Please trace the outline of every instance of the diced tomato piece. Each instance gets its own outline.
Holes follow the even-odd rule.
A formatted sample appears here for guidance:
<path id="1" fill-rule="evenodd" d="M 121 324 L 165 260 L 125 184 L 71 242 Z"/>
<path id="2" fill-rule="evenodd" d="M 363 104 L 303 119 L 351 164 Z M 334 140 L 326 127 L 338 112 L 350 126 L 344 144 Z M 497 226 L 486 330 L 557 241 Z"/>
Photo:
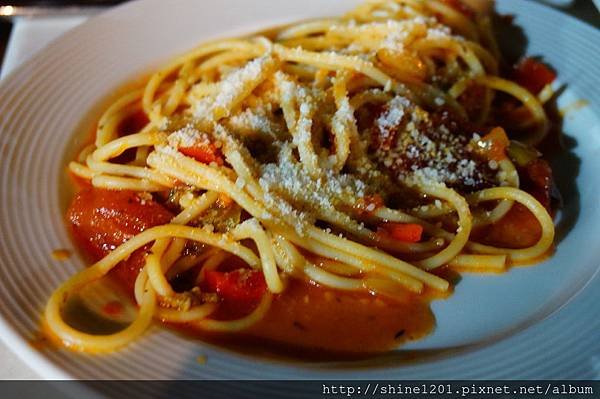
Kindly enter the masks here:
<path id="1" fill-rule="evenodd" d="M 67 213 L 67 217 L 71 224 L 76 237 L 94 257 L 102 257 L 110 251 L 128 240 L 135 235 L 150 227 L 162 224 L 168 223 L 174 215 L 165 208 L 151 199 L 143 199 L 134 191 L 118 191 L 88 188 L 81 191 L 75 196 Z"/>
<path id="2" fill-rule="evenodd" d="M 396 240 L 404 242 L 418 242 L 422 239 L 423 228 L 420 224 L 404 223 L 393 223 L 389 222 L 391 223 L 386 223 L 378 230 L 379 234 L 384 234 Z"/>
<path id="3" fill-rule="evenodd" d="M 556 78 L 556 73 L 544 64 L 532 58 L 524 58 L 514 67 L 513 76 L 514 81 L 527 89 L 534 94 L 538 94 L 546 85 L 552 83 Z"/>
<path id="4" fill-rule="evenodd" d="M 484 242 L 494 245 L 512 248 L 522 248 L 532 246 L 538 241 L 541 234 L 541 227 L 536 217 L 522 204 L 515 203 L 509 212 L 500 220 L 484 229 Z M 540 158 L 528 163 L 527 167 L 518 169 L 521 182 L 521 188 L 535 197 L 549 211 L 551 211 L 551 196 L 553 185 L 552 171 L 548 163 Z"/>
<path id="5" fill-rule="evenodd" d="M 503 128 L 499 127 L 495 127 L 479 141 L 477 151 L 483 155 L 486 158 L 490 160 L 501 161 L 507 157 L 506 152 L 507 147 L 510 145 L 510 141 L 507 136 Z"/>
<path id="6" fill-rule="evenodd" d="M 205 282 L 208 290 L 216 293 L 226 301 L 241 302 L 258 302 L 265 293 L 267 288 L 263 273 L 260 271 L 243 268 L 228 272 L 214 271 L 207 271 L 205 274 Z"/>
<path id="7" fill-rule="evenodd" d="M 549 210 L 551 205 L 551 197 L 553 182 L 552 170 L 549 164 L 544 159 L 536 159 L 528 164 L 525 170 L 528 182 L 523 182 L 527 185 L 523 187 L 541 202 L 541 204 Z"/>
<path id="8" fill-rule="evenodd" d="M 539 239 L 541 235 L 541 228 L 538 221 L 535 217 L 526 207 L 516 202 L 511 209 L 502 219 L 485 229 L 484 242 L 496 246 L 511 248 L 525 248 L 534 245 Z"/>
<path id="9" fill-rule="evenodd" d="M 541 159 L 537 159 L 527 164 L 527 171 L 530 178 L 536 186 L 541 187 L 547 189 L 551 185 L 552 179 L 552 172 L 551 168 L 547 162 Z"/>
<path id="10" fill-rule="evenodd" d="M 180 147 L 179 151 L 185 155 L 193 158 L 199 162 L 207 164 L 214 162 L 219 166 L 223 165 L 224 161 L 221 153 L 219 149 L 212 143 L 199 143 L 195 145 L 190 147 Z"/>
<path id="11" fill-rule="evenodd" d="M 443 0 L 443 4 L 444 3 L 462 14 L 467 17 L 471 19 L 474 19 L 476 15 L 475 11 L 468 5 L 461 0 Z"/>
<path id="12" fill-rule="evenodd" d="M 129 191 L 118 191 L 106 190 L 89 187 L 80 191 L 74 198 L 67 212 L 67 218 L 70 224 L 77 243 L 90 255 L 95 259 L 99 259 L 143 230 L 154 226 L 168 223 L 173 217 L 172 213 L 161 205 L 150 199 L 142 200 L 137 192 Z M 113 270 L 118 278 L 130 286 L 135 280 L 144 259 L 144 249 L 140 249 L 132 254 L 127 260 L 122 262 Z"/>

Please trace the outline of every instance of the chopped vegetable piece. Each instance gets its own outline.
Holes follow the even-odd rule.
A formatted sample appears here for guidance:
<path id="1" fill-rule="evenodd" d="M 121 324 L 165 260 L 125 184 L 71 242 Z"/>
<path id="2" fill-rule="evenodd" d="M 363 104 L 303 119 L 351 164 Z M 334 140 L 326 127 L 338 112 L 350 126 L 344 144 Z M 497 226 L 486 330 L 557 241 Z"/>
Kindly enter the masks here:
<path id="1" fill-rule="evenodd" d="M 67 217 L 76 240 L 96 260 L 101 258 L 120 245 L 146 229 L 155 226 L 168 223 L 174 215 L 160 204 L 149 198 L 145 198 L 142 194 L 127 190 L 113 191 L 89 187 L 82 190 L 75 196 L 67 212 Z M 120 263 L 110 272 L 129 287 L 132 287 L 140 270 L 144 264 L 146 246 L 134 252 L 125 260 Z"/>
<path id="2" fill-rule="evenodd" d="M 528 164 L 526 168 L 527 176 L 531 183 L 531 187 L 526 187 L 529 192 L 536 197 L 544 207 L 549 210 L 551 205 L 552 190 L 554 185 L 553 180 L 551 167 L 549 165 L 545 160 L 537 159 Z"/>
<path id="3" fill-rule="evenodd" d="M 207 164 L 214 162 L 221 167 L 223 165 L 224 161 L 220 151 L 214 144 L 210 143 L 199 143 L 195 145 L 190 147 L 180 147 L 179 151 L 185 155 L 193 158 L 199 162 Z"/>
<path id="4" fill-rule="evenodd" d="M 210 291 L 216 292 L 221 298 L 227 301 L 255 302 L 260 300 L 266 291 L 267 287 L 262 271 L 247 269 L 238 269 L 229 272 L 211 271 L 205 272 L 205 280 L 207 287 Z"/>
<path id="5" fill-rule="evenodd" d="M 483 242 L 496 246 L 512 248 L 525 248 L 533 245 L 538 241 L 541 234 L 541 227 L 535 216 L 522 204 L 515 203 L 508 213 L 500 220 L 484 229 L 485 232 Z M 551 169 L 547 162 L 541 159 L 535 159 L 524 168 L 519 168 L 519 174 L 521 182 L 521 188 L 534 196 L 546 209 L 551 210 L 551 200 L 554 187 Z"/>
<path id="6" fill-rule="evenodd" d="M 546 85 L 552 83 L 556 77 L 556 73 L 544 64 L 532 58 L 524 58 L 514 67 L 513 80 L 527 89 L 534 94 L 538 94 Z"/>
<path id="7" fill-rule="evenodd" d="M 67 212 L 67 217 L 72 227 L 76 239 L 83 245 L 86 250 L 96 258 L 100 258 L 106 255 L 115 248 L 146 229 L 154 226 L 168 223 L 173 216 L 167 209 L 150 198 L 144 198 L 138 193 L 126 190 L 114 191 L 95 188 L 86 188 L 78 193 L 74 198 Z"/>
<path id="8" fill-rule="evenodd" d="M 517 166 L 521 167 L 525 167 L 531 162 L 537 159 L 541 156 L 541 153 L 534 148 L 515 140 L 511 140 L 509 145 L 507 149 L 507 154 L 510 158 Z"/>
<path id="9" fill-rule="evenodd" d="M 404 223 L 389 223 L 385 223 L 379 230 L 379 232 L 388 235 L 392 238 L 399 241 L 406 242 L 418 242 L 422 239 L 423 228 L 420 224 Z"/>
<path id="10" fill-rule="evenodd" d="M 500 161 L 506 158 L 506 148 L 509 146 L 510 142 L 503 128 L 499 127 L 494 127 L 491 131 L 478 141 L 476 150 L 487 159 L 496 161 Z"/>
<path id="11" fill-rule="evenodd" d="M 516 203 L 504 217 L 497 222 L 488 226 L 485 230 L 482 242 L 496 246 L 510 248 L 525 248 L 534 245 L 539 239 L 541 235 L 541 228 L 539 222 L 531 212 L 522 204 Z"/>

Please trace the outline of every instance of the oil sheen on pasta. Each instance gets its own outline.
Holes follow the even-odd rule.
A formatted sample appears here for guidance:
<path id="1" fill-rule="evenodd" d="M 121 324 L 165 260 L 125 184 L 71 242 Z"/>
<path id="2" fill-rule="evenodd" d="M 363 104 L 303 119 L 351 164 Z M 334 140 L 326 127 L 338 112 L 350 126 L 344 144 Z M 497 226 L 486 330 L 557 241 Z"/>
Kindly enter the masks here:
<path id="1" fill-rule="evenodd" d="M 492 29 L 489 10 L 473 9 L 458 0 L 369 2 L 341 17 L 296 24 L 246 38 L 217 41 L 198 47 L 172 61 L 139 86 L 128 90 L 113 103 L 100 118 L 91 141 L 68 167 L 80 187 L 66 215 L 76 242 L 94 263 L 64 283 L 50 298 L 44 316 L 46 331 L 58 342 L 74 350 L 98 353 L 114 351 L 142 336 L 153 320 L 222 345 L 260 354 L 267 352 L 303 357 L 364 356 L 388 351 L 432 332 L 436 323 L 428 303 L 451 295 L 458 271 L 500 273 L 515 265 L 538 262 L 553 251 L 554 228 L 551 215 L 558 198 L 550 169 L 539 150 L 553 140 L 544 104 L 551 98 L 554 72 L 538 60 L 524 58 L 511 67 L 502 62 Z"/>

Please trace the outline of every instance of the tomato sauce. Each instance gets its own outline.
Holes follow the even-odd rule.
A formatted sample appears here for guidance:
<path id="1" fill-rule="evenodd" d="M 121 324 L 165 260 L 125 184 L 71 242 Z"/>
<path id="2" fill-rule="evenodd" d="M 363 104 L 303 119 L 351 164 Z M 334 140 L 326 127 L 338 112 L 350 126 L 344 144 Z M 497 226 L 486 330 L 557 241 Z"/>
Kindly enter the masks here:
<path id="1" fill-rule="evenodd" d="M 272 357 L 289 357 L 314 360 L 323 359 L 329 360 L 366 357 L 391 350 L 403 343 L 419 339 L 429 334 L 435 326 L 435 319 L 429 307 L 429 300 L 407 293 L 401 298 L 389 299 L 385 297 L 372 295 L 366 292 L 352 292 L 333 289 L 299 279 L 290 279 L 284 293 L 275 297 L 270 309 L 264 318 L 245 331 L 237 333 L 209 333 L 184 325 L 173 325 L 177 330 L 243 353 Z"/>

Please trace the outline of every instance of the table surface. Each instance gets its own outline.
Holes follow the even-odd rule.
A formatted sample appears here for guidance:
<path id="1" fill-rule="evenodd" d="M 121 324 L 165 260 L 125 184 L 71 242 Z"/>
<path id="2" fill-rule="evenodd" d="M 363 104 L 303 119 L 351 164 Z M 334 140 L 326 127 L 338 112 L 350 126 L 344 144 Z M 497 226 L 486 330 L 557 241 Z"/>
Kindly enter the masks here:
<path id="1" fill-rule="evenodd" d="M 85 21 L 87 17 L 77 16 L 71 16 L 62 18 L 37 18 L 33 19 L 23 18 L 15 19 L 0 75 L 0 79 L 4 78 L 7 74 L 50 42 L 68 30 Z M 0 341 L 0 379 L 39 379 L 42 377 L 28 366 L 4 344 Z M 570 14 L 600 28 L 600 15 L 590 0 L 579 0 L 573 6 L 565 11 Z"/>

